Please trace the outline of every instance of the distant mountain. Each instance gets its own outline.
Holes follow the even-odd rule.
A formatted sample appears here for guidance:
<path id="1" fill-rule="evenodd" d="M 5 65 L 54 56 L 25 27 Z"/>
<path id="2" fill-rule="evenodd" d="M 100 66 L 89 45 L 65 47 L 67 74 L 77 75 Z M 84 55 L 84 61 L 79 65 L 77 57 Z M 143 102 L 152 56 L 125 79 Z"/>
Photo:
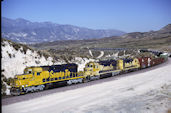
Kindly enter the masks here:
<path id="1" fill-rule="evenodd" d="M 125 34 L 121 36 L 104 37 L 104 38 L 97 39 L 83 40 L 58 41 L 43 43 L 31 45 L 34 47 L 40 49 L 60 49 L 58 50 L 65 49 L 73 49 L 90 48 L 155 48 L 165 50 L 171 52 L 171 24 L 168 24 L 168 25 L 164 27 L 157 31 L 143 32 L 134 32 Z M 78 49 L 77 51 L 79 51 Z"/>
<path id="2" fill-rule="evenodd" d="M 3 17 L 2 18 L 2 27 L 1 25 L 2 31 L 2 37 L 16 42 L 25 43 L 31 43 L 50 42 L 60 40 L 79 40 L 86 39 L 99 38 L 113 36 L 120 36 L 124 34 L 125 34 L 125 32 L 117 30 L 109 29 L 110 30 L 105 30 L 99 29 L 101 30 L 95 30 L 87 28 L 79 27 L 71 25 L 63 25 L 50 22 L 31 22 L 27 20 L 21 18 L 13 20 L 14 19 L 10 19 Z"/>

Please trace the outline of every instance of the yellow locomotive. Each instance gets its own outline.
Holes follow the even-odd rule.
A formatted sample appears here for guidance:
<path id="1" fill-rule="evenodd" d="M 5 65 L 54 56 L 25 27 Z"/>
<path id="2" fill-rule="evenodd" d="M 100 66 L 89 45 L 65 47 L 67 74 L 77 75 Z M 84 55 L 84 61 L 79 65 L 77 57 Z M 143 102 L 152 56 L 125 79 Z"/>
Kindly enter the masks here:
<path id="1" fill-rule="evenodd" d="M 31 92 L 42 90 L 45 88 L 48 89 L 49 87 L 53 87 L 59 84 L 56 83 L 68 83 L 66 84 L 78 83 L 82 82 L 84 77 L 83 76 L 83 72 L 77 72 L 77 65 L 75 64 L 64 64 L 62 65 L 42 66 L 38 67 L 28 67 L 24 69 L 24 74 L 20 75 L 16 75 L 11 85 L 12 86 L 11 90 L 11 94 L 14 95 L 18 95 L 26 93 Z"/>
<path id="2" fill-rule="evenodd" d="M 96 62 L 90 62 L 87 64 L 86 65 L 84 69 L 84 77 L 85 77 L 89 80 L 97 79 L 110 76 L 114 76 L 119 74 L 123 72 L 132 71 L 136 70 L 140 68 L 140 64 L 138 59 L 136 58 L 132 58 L 134 59 L 126 59 L 112 60 L 108 60 Z"/>

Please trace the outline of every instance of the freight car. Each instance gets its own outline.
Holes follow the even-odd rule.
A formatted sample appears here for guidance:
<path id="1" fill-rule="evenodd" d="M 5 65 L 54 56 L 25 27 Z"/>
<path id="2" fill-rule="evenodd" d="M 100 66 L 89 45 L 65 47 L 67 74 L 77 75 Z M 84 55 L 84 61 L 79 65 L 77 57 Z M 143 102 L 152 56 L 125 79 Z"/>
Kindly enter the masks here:
<path id="1" fill-rule="evenodd" d="M 165 59 L 160 57 L 158 58 L 156 58 L 152 59 L 150 63 L 151 63 L 151 66 L 154 66 L 164 62 Z"/>
<path id="2" fill-rule="evenodd" d="M 141 69 L 146 68 L 151 66 L 151 59 L 153 58 L 149 57 L 140 57 L 142 58 L 138 58 L 140 65 L 140 67 Z"/>
<path id="3" fill-rule="evenodd" d="M 16 75 L 11 85 L 12 86 L 11 91 L 10 89 L 12 95 L 18 95 L 41 90 L 47 89 L 51 87 L 55 87 L 59 85 L 60 84 L 66 84 L 70 85 L 74 83 L 78 83 L 87 82 L 93 80 L 95 80 L 106 77 L 113 76 L 120 74 L 125 73 L 132 71 L 134 71 L 145 68 L 157 65 L 164 62 L 165 61 L 167 61 L 167 56 L 166 54 L 162 54 L 158 57 L 154 58 L 149 57 L 133 58 L 126 58 L 115 60 L 108 60 L 96 62 L 90 62 L 86 64 L 83 73 L 82 71 L 78 72 L 77 68 L 78 68 L 77 64 L 71 63 L 73 64 L 66 64 L 58 65 L 46 66 L 28 67 L 24 69 L 24 74 L 20 75 Z"/>

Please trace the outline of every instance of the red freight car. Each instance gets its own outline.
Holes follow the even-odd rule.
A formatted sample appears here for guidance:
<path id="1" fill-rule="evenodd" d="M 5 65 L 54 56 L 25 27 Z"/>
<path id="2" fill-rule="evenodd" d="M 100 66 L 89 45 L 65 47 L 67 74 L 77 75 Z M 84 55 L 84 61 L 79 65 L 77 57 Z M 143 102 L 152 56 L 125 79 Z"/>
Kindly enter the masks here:
<path id="1" fill-rule="evenodd" d="M 160 64 L 164 62 L 164 58 L 155 58 L 151 60 L 151 66 L 154 66 Z"/>
<path id="2" fill-rule="evenodd" d="M 141 57 L 143 58 L 138 58 L 140 64 L 140 68 L 146 68 L 151 66 L 151 57 Z"/>

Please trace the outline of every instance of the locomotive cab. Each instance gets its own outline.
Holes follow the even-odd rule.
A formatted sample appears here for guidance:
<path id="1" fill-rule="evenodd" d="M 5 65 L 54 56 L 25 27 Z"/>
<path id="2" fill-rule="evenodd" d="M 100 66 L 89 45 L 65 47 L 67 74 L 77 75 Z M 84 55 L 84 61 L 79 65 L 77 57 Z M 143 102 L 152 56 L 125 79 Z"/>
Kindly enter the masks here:
<path id="1" fill-rule="evenodd" d="M 12 86 L 11 90 L 11 94 L 16 95 L 22 93 L 21 91 L 25 90 L 23 89 L 25 88 L 33 85 L 34 83 L 36 86 L 36 83 L 40 83 L 40 82 L 36 80 L 40 80 L 38 79 L 42 77 L 41 76 L 42 68 L 36 67 L 28 67 L 24 69 L 24 73 L 20 75 L 15 75 L 15 76 L 12 82 L 11 86 Z"/>
<path id="2" fill-rule="evenodd" d="M 98 63 L 94 62 L 91 62 L 87 63 L 84 69 L 84 76 L 94 76 L 99 75 L 99 71 L 101 67 Z"/>

